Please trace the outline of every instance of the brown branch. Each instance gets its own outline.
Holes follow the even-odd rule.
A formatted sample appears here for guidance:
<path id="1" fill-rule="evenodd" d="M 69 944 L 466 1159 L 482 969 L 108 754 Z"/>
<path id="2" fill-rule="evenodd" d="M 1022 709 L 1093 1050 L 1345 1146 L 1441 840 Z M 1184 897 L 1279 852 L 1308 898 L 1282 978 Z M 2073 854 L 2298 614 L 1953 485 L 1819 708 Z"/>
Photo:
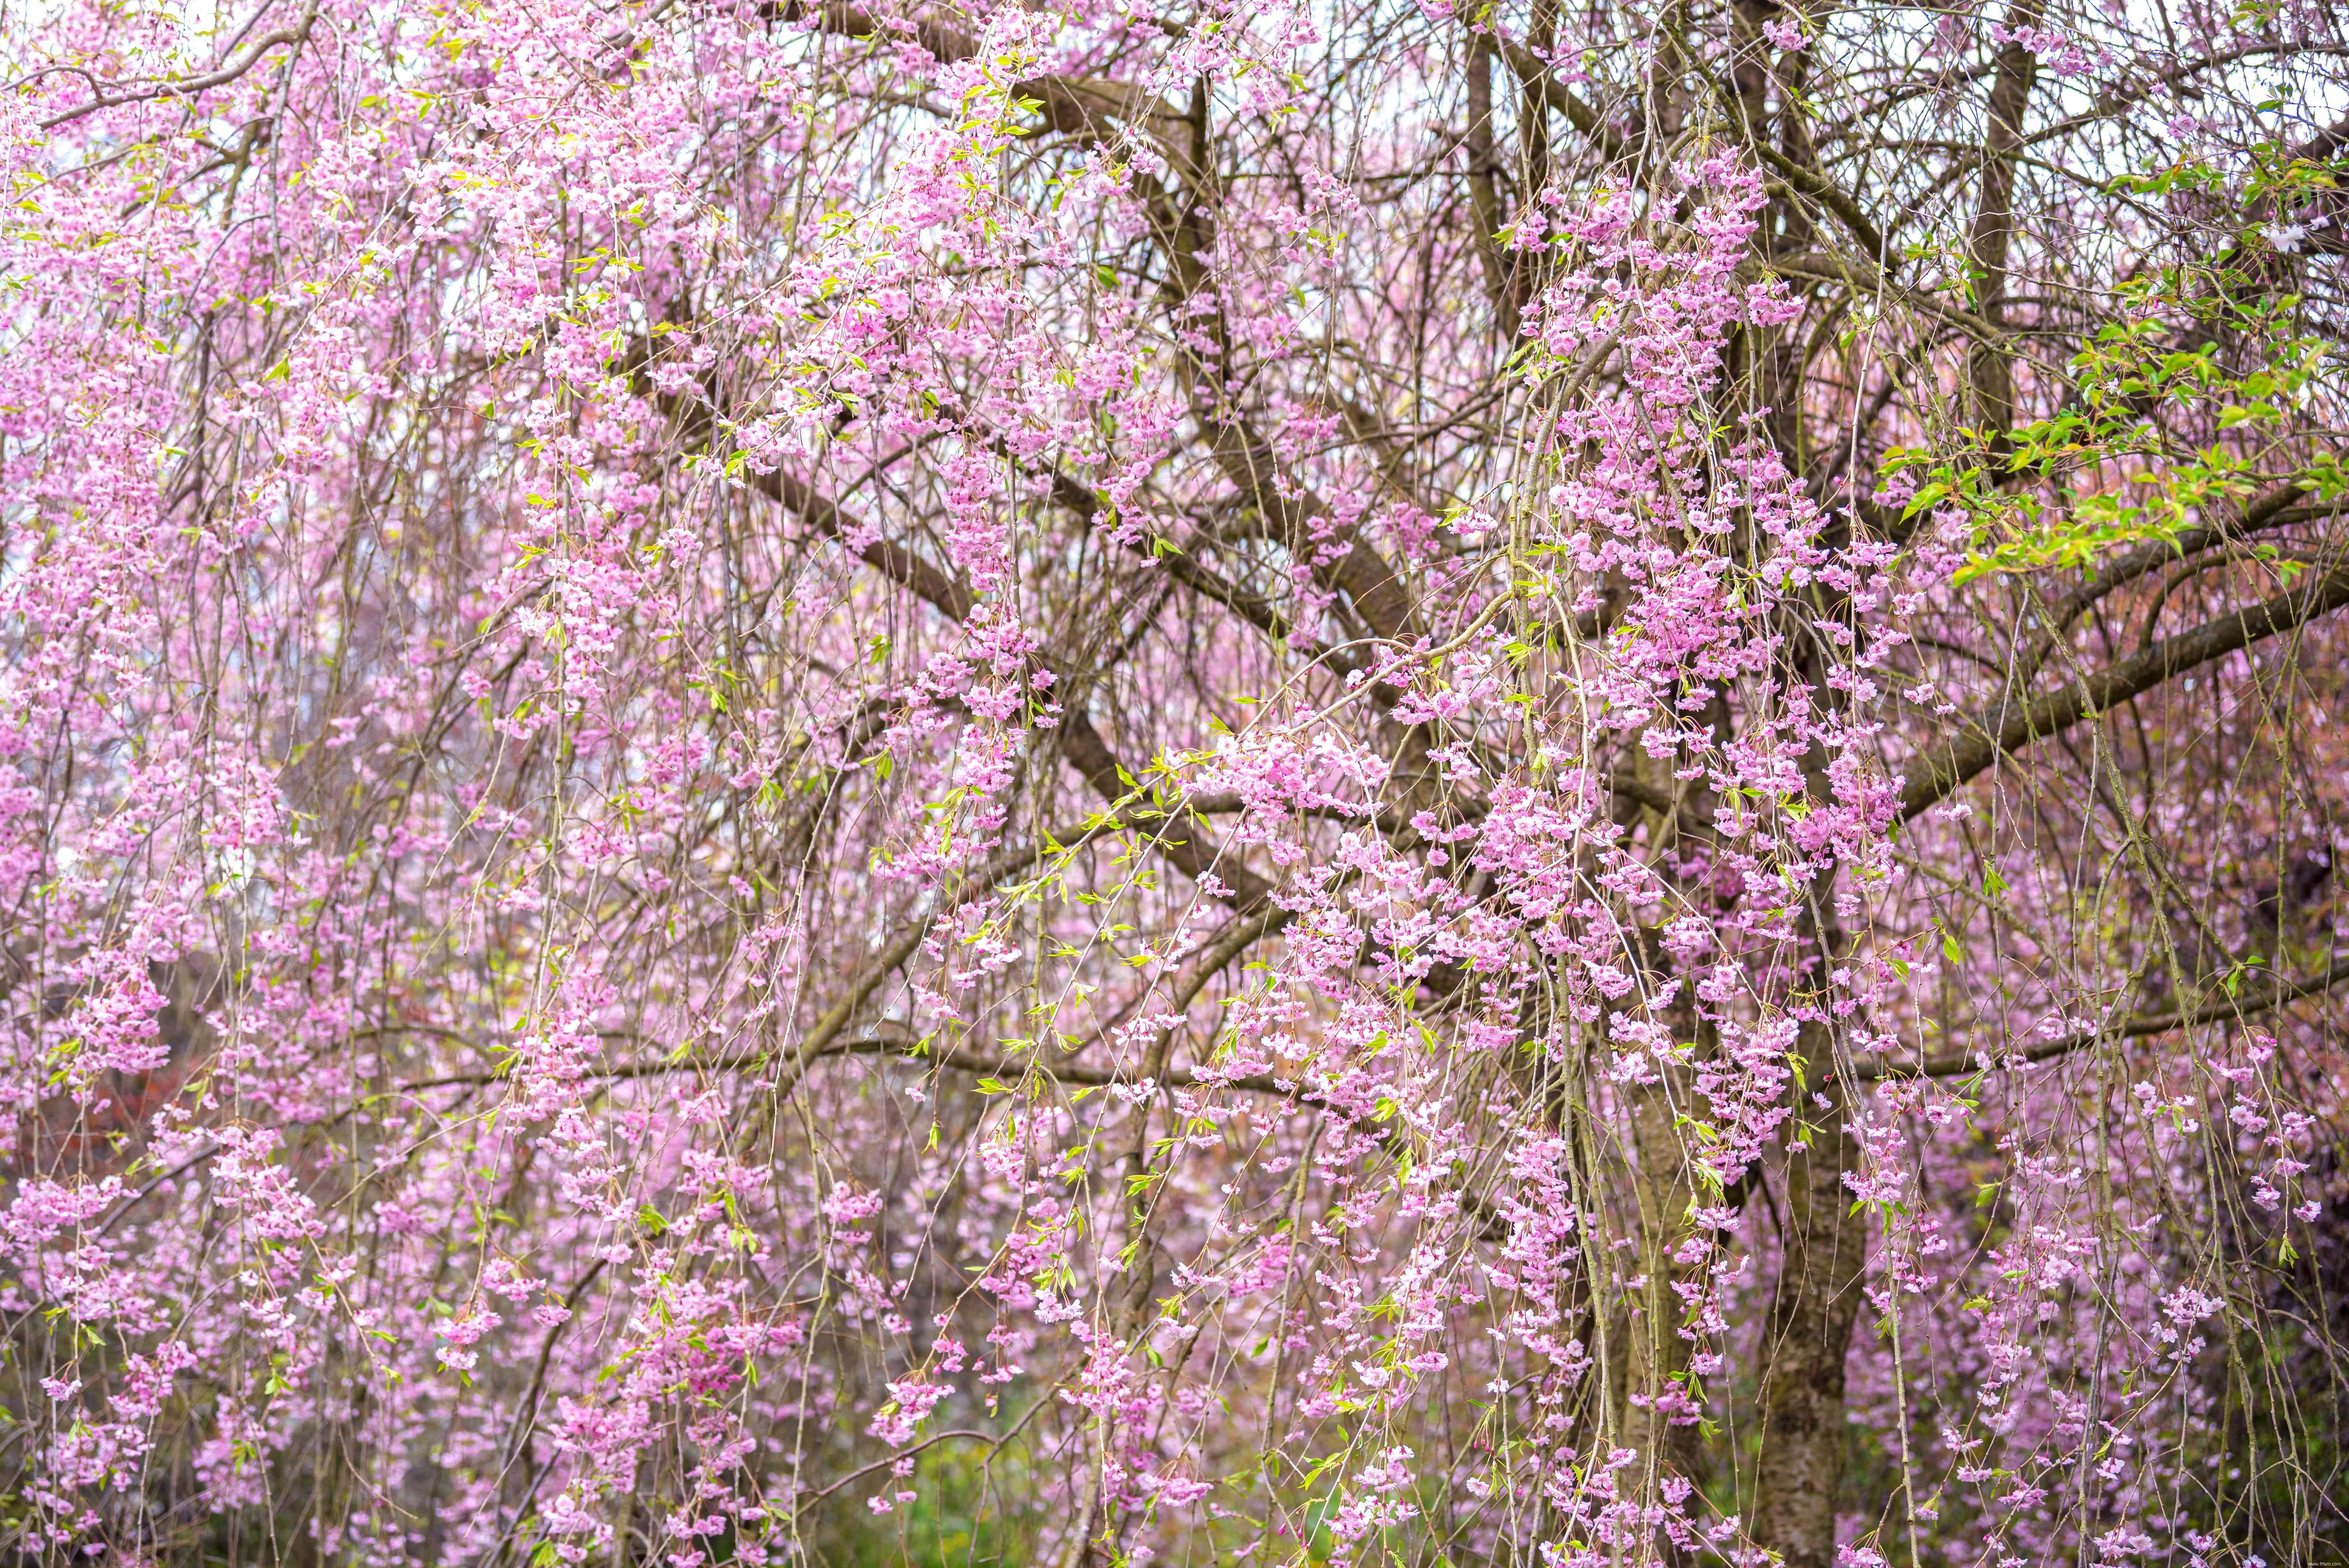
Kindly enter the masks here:
<path id="1" fill-rule="evenodd" d="M 812 21 L 819 30 L 856 38 L 910 37 L 940 62 L 950 63 L 969 59 L 978 54 L 979 41 L 967 33 L 935 21 L 916 19 L 901 24 L 881 20 L 861 7 L 843 0 L 811 5 L 802 0 L 788 0 L 785 4 L 764 6 L 765 15 L 788 21 Z"/>
<path id="2" fill-rule="evenodd" d="M 1770 259 L 1769 269 L 1786 275 L 1846 285 L 1862 294 L 1883 294 L 1944 322 L 1982 344 L 2003 348 L 2011 340 L 2003 328 L 1980 315 L 1945 304 L 1929 295 L 1889 281 L 1876 268 L 1831 253 L 1812 252 L 1799 256 Z"/>
<path id="3" fill-rule="evenodd" d="M 1404 642 L 1419 635 L 1418 616 L 1398 573 L 1375 549 L 1357 536 L 1348 538 L 1345 552 L 1327 563 L 1303 544 L 1312 524 L 1330 515 L 1326 503 L 1308 490 L 1293 497 L 1283 494 L 1274 477 L 1284 468 L 1271 449 L 1236 420 L 1209 421 L 1212 455 L 1227 478 L 1244 491 L 1259 513 L 1268 531 L 1291 542 L 1309 562 L 1318 583 L 1344 593 L 1374 634 L 1390 642 Z"/>
<path id="4" fill-rule="evenodd" d="M 1111 78 L 1048 75 L 1017 81 L 1009 90 L 1013 101 L 1027 99 L 1039 106 L 1045 127 L 1092 145 L 1114 139 L 1117 121 L 1141 126 L 1170 158 L 1177 170 L 1189 180 L 1195 162 L 1186 134 L 1190 120 L 1179 108 L 1133 85 Z M 978 38 L 933 19 L 890 22 L 844 0 L 808 5 L 803 0 L 789 0 L 785 5 L 767 6 L 768 14 L 787 20 L 812 20 L 821 31 L 858 38 L 911 38 L 943 64 L 968 60 L 981 53 Z"/>
<path id="5" fill-rule="evenodd" d="M 1796 162 L 1758 139 L 1749 143 L 1753 150 L 1779 175 L 1793 191 L 1811 198 L 1834 215 L 1860 243 L 1870 259 L 1880 266 L 1887 261 L 1888 246 L 1881 232 L 1852 196 L 1817 170 Z"/>
<path id="6" fill-rule="evenodd" d="M 1549 108 L 1562 115 L 1575 129 L 1592 142 L 1605 157 L 1619 157 L 1625 149 L 1620 135 L 1604 124 L 1597 111 L 1556 77 L 1548 64 L 1526 45 L 1495 34 L 1495 45 L 1526 91 L 1537 94 Z"/>
<path id="7" fill-rule="evenodd" d="M 1519 335 L 1521 323 L 1512 257 L 1503 252 L 1498 234 L 1507 222 L 1498 187 L 1492 93 L 1493 39 L 1488 32 L 1471 35 L 1467 55 L 1468 124 L 1462 147 L 1467 156 L 1474 243 L 1494 310 L 1504 356 Z"/>
<path id="8" fill-rule="evenodd" d="M 1197 593 L 1226 606 L 1277 641 L 1288 638 L 1291 629 L 1286 619 L 1269 601 L 1240 590 L 1227 583 L 1184 549 L 1160 536 L 1146 536 L 1126 542 L 1129 551 L 1160 563 L 1172 578 Z M 1050 474 L 1054 500 L 1091 527 L 1097 524 L 1103 506 L 1091 489 L 1056 466 Z"/>
<path id="9" fill-rule="evenodd" d="M 2244 508 L 2240 517 L 2184 531 L 2169 539 L 2158 539 L 2096 564 L 2094 578 L 2044 611 L 2044 630 L 2029 654 L 2017 663 L 2009 686 L 2012 690 L 2029 684 L 2059 645 L 2064 631 L 2081 615 L 2116 589 L 2162 566 L 2248 535 L 2339 513 L 2344 502 L 2295 505 L 2313 481 L 2292 477 L 2274 485 Z"/>
<path id="10" fill-rule="evenodd" d="M 976 606 L 977 597 L 967 586 L 905 546 L 876 539 L 858 549 L 860 558 L 888 579 L 911 591 L 957 624 L 966 620 Z M 804 481 L 781 471 L 752 477 L 756 489 L 789 509 L 824 536 L 842 541 L 864 531 L 833 500 Z"/>
<path id="11" fill-rule="evenodd" d="M 2142 695 L 2179 674 L 2313 620 L 2349 603 L 2349 568 L 2336 568 L 2247 610 L 2217 618 L 2033 701 L 2005 705 L 2002 719 L 1989 714 L 1966 719 L 1948 744 L 1916 757 L 1907 770 L 1901 799 L 1902 819 L 1912 819 L 2012 752 Z"/>
<path id="12" fill-rule="evenodd" d="M 1162 830 L 1152 844 L 1172 865 L 1196 882 L 1213 871 L 1231 891 L 1225 900 L 1239 908 L 1251 908 L 1268 897 L 1271 884 L 1247 867 L 1237 856 L 1226 857 L 1196 818 L 1185 813 L 1190 826 L 1186 838 L 1167 838 Z M 859 555 L 876 571 L 916 594 L 959 624 L 977 606 L 977 597 L 964 585 L 904 546 L 876 540 L 864 546 Z M 1062 752 L 1096 791 L 1113 804 L 1123 803 L 1136 788 L 1082 707 L 1073 703 L 1064 710 L 1058 728 Z M 780 471 L 757 478 L 759 488 L 828 537 L 843 540 L 860 530 L 834 502 L 807 483 Z"/>
<path id="13" fill-rule="evenodd" d="M 2291 1003 L 2324 993 L 2349 981 L 2349 958 L 2341 958 L 2315 976 L 2267 990 L 2251 997 L 2233 997 L 2196 1009 L 2133 1018 L 2098 1029 L 2082 1032 L 1986 1060 L 1982 1053 L 1954 1053 L 1930 1058 L 1910 1067 L 1882 1064 L 1855 1069 L 1855 1077 L 1867 1081 L 1918 1077 L 1939 1078 L 1964 1076 L 1998 1068 L 2050 1061 L 2106 1040 L 2143 1037 L 2218 1023 L 2245 1021 Z"/>
<path id="14" fill-rule="evenodd" d="M 308 38 L 319 10 L 319 0 L 310 0 L 298 22 L 290 26 L 278 28 L 252 40 L 243 54 L 205 75 L 176 82 L 165 83 L 142 90 L 98 99 L 39 122 L 41 129 L 47 130 L 101 111 L 134 103 L 167 98 L 187 98 L 233 82 L 250 71 L 270 51 L 284 45 L 298 45 Z"/>
<path id="15" fill-rule="evenodd" d="M 1169 839 L 1162 830 L 1152 841 L 1160 855 L 1196 882 L 1213 873 L 1231 890 L 1225 901 L 1242 910 L 1256 907 L 1268 897 L 1272 884 L 1247 868 L 1237 855 L 1227 855 L 1207 833 L 1203 819 L 1179 805 L 1169 823 L 1181 822 L 1185 837 Z M 1138 782 L 1122 767 L 1085 710 L 1073 705 L 1065 710 L 1059 729 L 1062 754 L 1100 795 L 1113 804 L 1124 803 L 1139 788 Z"/>

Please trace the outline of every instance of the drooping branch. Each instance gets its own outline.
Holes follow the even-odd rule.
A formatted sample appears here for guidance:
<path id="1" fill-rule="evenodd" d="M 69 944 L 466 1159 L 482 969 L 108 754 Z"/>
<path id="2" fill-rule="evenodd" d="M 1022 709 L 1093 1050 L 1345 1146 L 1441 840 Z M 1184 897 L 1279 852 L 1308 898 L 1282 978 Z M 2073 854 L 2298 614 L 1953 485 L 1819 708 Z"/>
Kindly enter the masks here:
<path id="1" fill-rule="evenodd" d="M 2282 633 L 2292 631 L 2349 603 L 2349 567 L 2310 573 L 2302 584 L 2241 612 L 2216 618 L 2058 690 L 1962 720 L 1947 744 L 1921 753 L 1908 768 L 1901 796 L 1901 817 L 1914 818 L 1981 773 L 2036 739 L 2057 734 L 2089 716 L 2100 714 L 2156 688 L 2173 677 Z"/>
<path id="2" fill-rule="evenodd" d="M 2190 1010 L 2131 1017 L 2092 1030 L 2081 1031 L 2006 1053 L 1978 1052 L 1944 1054 L 1910 1066 L 1890 1063 L 1869 1063 L 1855 1069 L 1855 1077 L 1870 1081 L 1918 1077 L 1933 1078 L 1962 1077 L 2018 1065 L 2042 1065 L 2108 1041 L 2147 1037 L 2218 1024 L 2246 1022 L 2299 1000 L 2324 994 L 2349 982 L 2349 958 L 2343 958 L 2314 976 L 2282 985 L 2268 985 Z"/>

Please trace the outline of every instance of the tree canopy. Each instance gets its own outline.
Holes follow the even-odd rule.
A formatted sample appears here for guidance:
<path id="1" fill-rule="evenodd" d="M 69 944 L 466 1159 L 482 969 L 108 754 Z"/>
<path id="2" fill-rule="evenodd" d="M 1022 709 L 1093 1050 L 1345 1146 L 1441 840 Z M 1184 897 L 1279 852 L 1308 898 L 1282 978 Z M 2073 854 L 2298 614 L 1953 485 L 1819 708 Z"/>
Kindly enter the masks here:
<path id="1" fill-rule="evenodd" d="M 2349 1119 L 2335 860 L 2349 848 L 2349 479 L 2342 469 L 2349 34 L 2310 0 L 2023 0 L 1932 9 L 1801 0 L 47 0 L 0 14 L 0 1542 L 23 1562 L 463 1565 L 879 1563 L 2273 1568 L 2349 1562 Z"/>

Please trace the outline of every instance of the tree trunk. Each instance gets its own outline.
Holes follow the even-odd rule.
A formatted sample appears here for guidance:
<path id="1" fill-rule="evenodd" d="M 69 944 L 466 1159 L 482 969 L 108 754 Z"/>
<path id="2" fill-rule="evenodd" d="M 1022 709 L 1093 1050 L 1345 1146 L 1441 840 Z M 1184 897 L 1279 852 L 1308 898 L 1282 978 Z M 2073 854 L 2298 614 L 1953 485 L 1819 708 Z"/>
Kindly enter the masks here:
<path id="1" fill-rule="evenodd" d="M 2013 228 L 2013 190 L 2023 120 L 2036 71 L 2036 57 L 2020 40 L 2010 40 L 2000 49 L 1988 108 L 1981 191 L 1971 235 L 1971 267 L 1977 315 L 1993 325 L 2002 324 Z M 1977 342 L 1971 351 L 1970 375 L 1975 424 L 2002 438 L 2013 424 L 2013 369 L 2004 348 Z M 2011 10 L 2009 30 L 2036 28 L 2043 8 L 2039 0 L 2023 0 Z"/>
<path id="2" fill-rule="evenodd" d="M 1845 1087 L 1836 1082 L 1818 1088 L 1831 1103 L 1827 1109 L 1806 1099 L 1801 1111 L 1808 1149 L 1790 1150 L 1785 1171 L 1784 1248 L 1776 1290 L 1766 1319 L 1760 1395 L 1763 1437 L 1753 1535 L 1758 1543 L 1781 1554 L 1787 1568 L 1830 1568 L 1837 1553 L 1837 1502 L 1844 1461 L 1846 1357 L 1861 1296 L 1860 1279 L 1866 1254 L 1866 1215 L 1856 1212 L 1841 1177 L 1852 1165 L 1853 1140 L 1846 1135 Z M 1804 1026 L 1801 1046 L 1814 1086 L 1834 1061 L 1827 1026 L 1812 1023 Z"/>

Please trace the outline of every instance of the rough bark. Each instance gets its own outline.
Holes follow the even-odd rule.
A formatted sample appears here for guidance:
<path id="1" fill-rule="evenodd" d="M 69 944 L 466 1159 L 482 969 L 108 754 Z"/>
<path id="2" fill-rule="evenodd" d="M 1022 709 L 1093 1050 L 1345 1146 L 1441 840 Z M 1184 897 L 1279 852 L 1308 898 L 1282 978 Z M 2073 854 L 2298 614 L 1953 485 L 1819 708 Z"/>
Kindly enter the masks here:
<path id="1" fill-rule="evenodd" d="M 1494 308 L 1501 354 L 1506 354 L 1519 331 L 1520 321 L 1511 260 L 1500 243 L 1499 233 L 1508 221 L 1499 187 L 1497 155 L 1495 139 L 1492 81 L 1495 46 L 1489 34 L 1478 33 L 1470 39 L 1467 66 L 1468 125 L 1463 145 L 1470 164 L 1469 181 L 1477 252 Z"/>
<path id="2" fill-rule="evenodd" d="M 1851 1166 L 1843 1085 L 1832 1082 L 1817 1089 L 1831 1102 L 1826 1109 L 1806 1102 L 1802 1137 L 1808 1148 L 1790 1150 L 1783 1174 L 1784 1246 L 1778 1281 L 1765 1325 L 1760 1407 L 1763 1433 L 1754 1525 L 1754 1540 L 1782 1555 L 1787 1568 L 1828 1568 L 1835 1562 L 1837 1504 L 1844 1463 L 1846 1358 L 1861 1296 L 1860 1275 L 1866 1254 L 1866 1215 L 1856 1212 L 1841 1177 Z M 1811 1024 L 1803 1029 L 1803 1050 L 1815 1085 L 1832 1059 L 1826 1027 Z"/>
<path id="3" fill-rule="evenodd" d="M 1691 1273 L 1672 1256 L 1693 1232 L 1689 1212 L 1693 1194 L 1674 1104 L 1688 1105 L 1692 1076 L 1686 1068 L 1672 1068 L 1662 1082 L 1635 1091 L 1630 1122 L 1637 1152 L 1634 1189 L 1638 1208 L 1641 1287 L 1632 1293 L 1640 1310 L 1626 1326 L 1627 1395 L 1622 1418 L 1623 1443 L 1641 1455 L 1643 1488 L 1651 1495 L 1666 1475 L 1702 1480 L 1703 1456 L 1699 1426 L 1673 1422 L 1680 1384 L 1689 1369 L 1692 1344 L 1681 1334 L 1685 1306 L 1673 1284 Z"/>
<path id="4" fill-rule="evenodd" d="M 1975 314 L 1994 325 L 2002 324 L 2013 229 L 2013 185 L 2023 117 L 2036 73 L 2036 56 L 2011 36 L 1996 56 L 1995 75 L 1988 103 L 1980 193 L 1971 234 L 1971 255 Z M 1993 344 L 1978 342 L 1971 348 L 1969 364 L 1974 422 L 1982 429 L 2002 435 L 2013 427 L 2013 367 L 2007 353 Z M 2043 11 L 2038 0 L 2018 0 L 2007 17 L 2008 32 L 2037 27 Z"/>

